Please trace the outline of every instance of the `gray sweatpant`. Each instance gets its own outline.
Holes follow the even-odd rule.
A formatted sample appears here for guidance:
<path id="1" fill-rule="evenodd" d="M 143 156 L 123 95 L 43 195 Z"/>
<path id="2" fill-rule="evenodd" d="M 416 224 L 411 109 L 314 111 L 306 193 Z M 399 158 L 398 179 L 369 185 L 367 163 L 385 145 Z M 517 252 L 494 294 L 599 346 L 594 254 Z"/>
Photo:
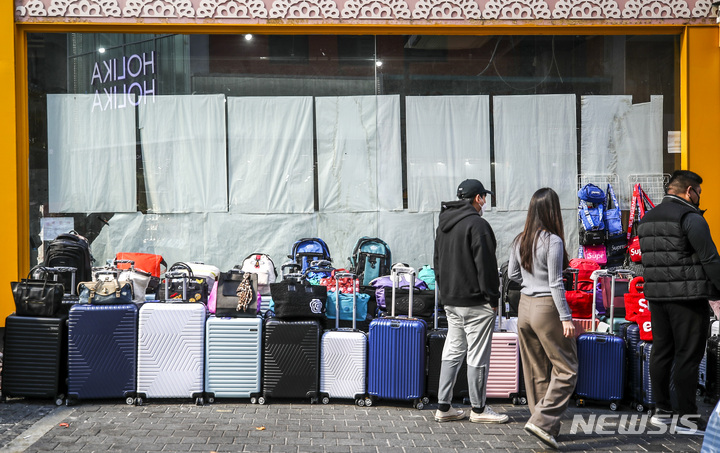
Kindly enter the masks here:
<path id="1" fill-rule="evenodd" d="M 467 361 L 469 398 L 473 407 L 479 408 L 485 406 L 486 394 L 486 386 L 489 370 L 492 336 L 494 328 L 495 312 L 488 304 L 478 306 L 468 307 L 444 306 L 448 323 L 448 333 L 443 350 L 439 383 L 438 400 L 439 404 L 450 404 L 453 397 L 453 388 L 460 368 L 465 357 Z"/>

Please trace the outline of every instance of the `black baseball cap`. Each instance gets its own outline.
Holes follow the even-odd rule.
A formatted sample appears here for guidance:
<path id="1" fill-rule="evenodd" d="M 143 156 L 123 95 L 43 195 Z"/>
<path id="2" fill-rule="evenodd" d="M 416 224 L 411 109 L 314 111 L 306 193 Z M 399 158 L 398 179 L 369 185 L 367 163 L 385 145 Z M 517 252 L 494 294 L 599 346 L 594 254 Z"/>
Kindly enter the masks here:
<path id="1" fill-rule="evenodd" d="M 480 181 L 475 179 L 466 179 L 458 186 L 457 193 L 458 198 L 462 199 L 465 198 L 472 198 L 477 195 L 481 195 L 488 194 L 495 195 L 491 191 L 486 189 Z"/>

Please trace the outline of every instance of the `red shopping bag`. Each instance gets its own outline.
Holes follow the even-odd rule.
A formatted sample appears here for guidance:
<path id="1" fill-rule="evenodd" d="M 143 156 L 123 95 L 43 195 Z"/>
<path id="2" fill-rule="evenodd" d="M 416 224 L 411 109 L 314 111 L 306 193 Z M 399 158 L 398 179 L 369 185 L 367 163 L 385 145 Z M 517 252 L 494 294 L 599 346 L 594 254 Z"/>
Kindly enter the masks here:
<path id="1" fill-rule="evenodd" d="M 647 303 L 643 301 L 639 303 L 640 308 L 638 313 L 635 318 L 635 320 L 639 327 L 639 331 L 640 339 L 644 341 L 652 341 L 653 339 L 652 331 L 651 314 L 649 307 Z"/>
<path id="2" fill-rule="evenodd" d="M 646 305 L 643 289 L 644 279 L 641 275 L 632 279 L 629 283 L 629 293 L 624 294 L 624 298 L 626 314 L 625 319 L 629 321 L 634 321 L 640 309 L 639 303 L 642 303 Z"/>
<path id="3" fill-rule="evenodd" d="M 592 317 L 592 293 L 578 290 L 571 291 L 565 291 L 566 299 L 572 312 L 572 317 L 581 319 L 590 318 Z"/>

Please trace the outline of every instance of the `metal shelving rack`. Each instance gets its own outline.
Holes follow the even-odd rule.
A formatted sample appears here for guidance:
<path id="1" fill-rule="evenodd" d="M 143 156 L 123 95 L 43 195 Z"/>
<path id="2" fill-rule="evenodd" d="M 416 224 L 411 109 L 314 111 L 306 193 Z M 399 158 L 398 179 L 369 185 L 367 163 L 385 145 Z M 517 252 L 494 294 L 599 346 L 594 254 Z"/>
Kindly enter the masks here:
<path id="1" fill-rule="evenodd" d="M 639 183 L 643 190 L 654 204 L 660 203 L 665 194 L 665 186 L 669 181 L 670 175 L 666 174 L 632 174 L 628 176 L 628 183 L 631 194 L 635 184 Z"/>

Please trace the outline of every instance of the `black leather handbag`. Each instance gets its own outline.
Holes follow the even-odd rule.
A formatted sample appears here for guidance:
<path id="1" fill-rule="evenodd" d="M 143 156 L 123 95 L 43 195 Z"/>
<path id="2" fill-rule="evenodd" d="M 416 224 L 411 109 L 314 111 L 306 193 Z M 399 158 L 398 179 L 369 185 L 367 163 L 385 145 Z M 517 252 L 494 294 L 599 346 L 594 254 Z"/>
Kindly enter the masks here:
<path id="1" fill-rule="evenodd" d="M 284 282 L 270 284 L 271 293 L 275 306 L 274 311 L 277 318 L 324 318 L 325 306 L 327 298 L 327 287 L 320 285 L 311 285 L 303 283 L 290 281 L 282 281 Z"/>
<path id="2" fill-rule="evenodd" d="M 215 311 L 216 317 L 254 317 L 258 315 L 257 294 L 257 286 L 258 276 L 256 273 L 246 272 L 236 269 L 220 273 L 218 280 L 217 294 Z"/>
<path id="3" fill-rule="evenodd" d="M 16 308 L 16 315 L 21 316 L 46 317 L 53 317 L 59 312 L 62 302 L 64 291 L 64 287 L 62 283 L 50 280 L 48 272 L 41 266 L 37 266 L 30 271 L 27 277 L 19 282 L 10 282 Z M 37 272 L 42 273 L 43 279 L 33 279 L 32 275 Z"/>

